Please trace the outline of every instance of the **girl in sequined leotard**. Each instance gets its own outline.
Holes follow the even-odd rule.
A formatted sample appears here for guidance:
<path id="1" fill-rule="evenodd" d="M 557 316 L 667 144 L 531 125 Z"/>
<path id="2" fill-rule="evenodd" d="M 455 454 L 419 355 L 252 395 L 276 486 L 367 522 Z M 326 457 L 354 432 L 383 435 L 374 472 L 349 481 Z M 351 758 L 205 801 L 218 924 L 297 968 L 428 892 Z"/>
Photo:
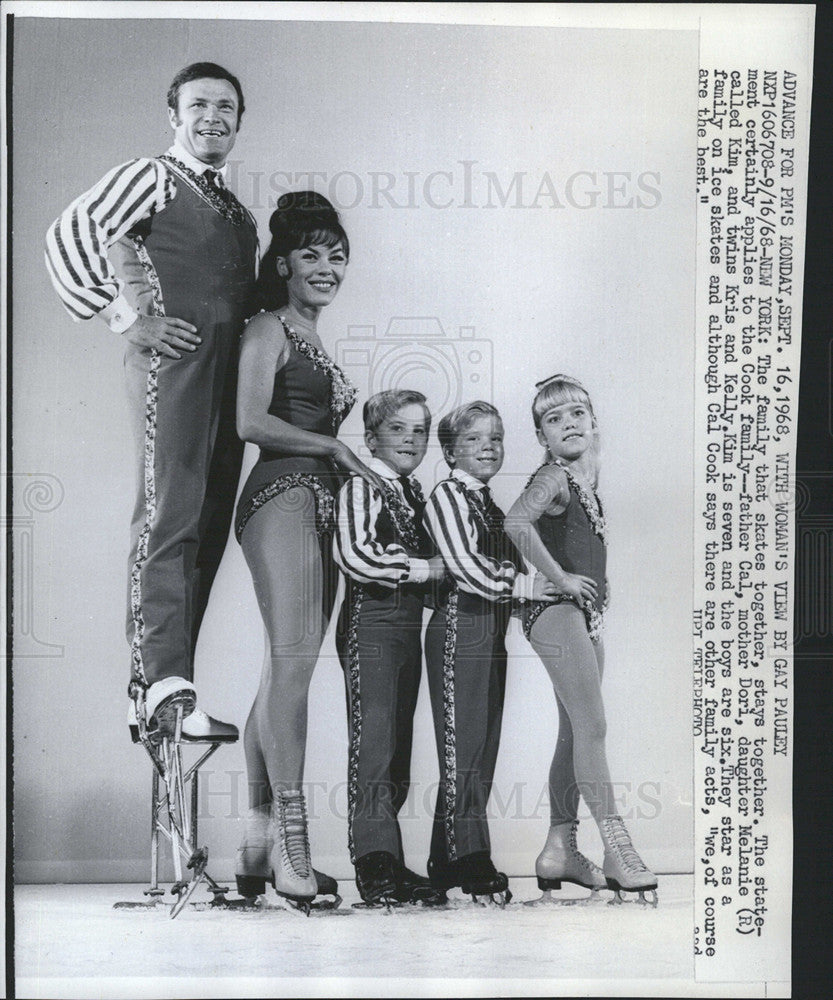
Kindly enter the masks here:
<path id="1" fill-rule="evenodd" d="M 604 656 L 601 634 L 602 618 L 607 599 L 605 528 L 603 510 L 595 490 L 598 472 L 598 430 L 590 399 L 581 384 L 568 376 L 558 375 L 540 384 L 532 408 L 537 437 L 546 450 L 546 461 L 534 474 L 506 517 L 506 530 L 524 556 L 557 587 L 559 594 L 554 603 L 529 605 L 524 612 L 524 632 L 551 678 L 559 710 L 559 734 L 549 776 L 551 823 L 546 845 L 535 864 L 540 886 L 547 892 L 568 880 L 595 890 L 604 887 L 640 893 L 657 888 L 656 876 L 649 872 L 633 848 L 615 805 L 605 747 L 606 722 L 601 690 Z M 599 826 L 605 849 L 604 869 L 591 863 L 576 847 L 577 810 L 581 793 Z"/>
<path id="2" fill-rule="evenodd" d="M 262 311 L 248 325 L 242 338 L 238 395 L 238 434 L 260 447 L 260 456 L 243 489 L 237 510 L 236 531 L 252 576 L 267 635 L 267 648 L 260 685 L 245 728 L 250 811 L 244 842 L 238 855 L 238 889 L 249 897 L 264 891 L 265 881 L 274 876 L 277 893 L 306 904 L 316 896 L 317 882 L 310 861 L 302 783 L 306 740 L 308 689 L 335 598 L 336 573 L 332 560 L 333 497 L 341 478 L 353 471 L 381 489 L 381 481 L 334 435 L 355 400 L 355 389 L 324 350 L 316 329 L 320 312 L 335 297 L 345 273 L 349 250 L 347 237 L 330 202 L 310 191 L 283 195 L 269 224 L 273 238 L 261 265 L 258 289 Z"/>

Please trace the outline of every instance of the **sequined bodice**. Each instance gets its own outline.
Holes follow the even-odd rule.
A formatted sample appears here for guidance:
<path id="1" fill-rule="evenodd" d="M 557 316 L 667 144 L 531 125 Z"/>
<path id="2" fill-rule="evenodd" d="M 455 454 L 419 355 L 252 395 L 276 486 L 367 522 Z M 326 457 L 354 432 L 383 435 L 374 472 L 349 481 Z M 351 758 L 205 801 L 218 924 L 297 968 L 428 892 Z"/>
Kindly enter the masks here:
<path id="1" fill-rule="evenodd" d="M 355 401 L 357 391 L 345 374 L 325 352 L 306 341 L 281 317 L 277 317 L 281 323 L 291 348 L 286 361 L 275 374 L 272 398 L 268 412 L 294 426 L 317 433 L 334 436 Z M 261 456 L 266 460 L 280 456 L 280 452 L 264 451 Z"/>

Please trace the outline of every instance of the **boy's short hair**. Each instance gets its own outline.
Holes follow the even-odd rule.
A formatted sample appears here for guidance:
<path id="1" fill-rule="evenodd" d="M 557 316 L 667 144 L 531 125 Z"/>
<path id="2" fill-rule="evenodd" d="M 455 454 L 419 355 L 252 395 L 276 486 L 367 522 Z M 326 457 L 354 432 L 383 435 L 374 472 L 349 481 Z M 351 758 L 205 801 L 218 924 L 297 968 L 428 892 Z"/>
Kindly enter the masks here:
<path id="1" fill-rule="evenodd" d="M 394 414 L 407 405 L 414 404 L 420 404 L 425 412 L 426 422 L 426 432 L 430 431 L 431 421 L 431 414 L 428 408 L 426 398 L 420 391 L 404 389 L 400 390 L 387 390 L 376 393 L 365 402 L 363 409 L 363 418 L 365 431 L 376 431 L 383 421 Z"/>
<path id="2" fill-rule="evenodd" d="M 443 451 L 443 455 L 449 465 L 446 449 L 453 447 L 459 435 L 473 423 L 480 416 L 492 416 L 502 421 L 499 411 L 491 404 L 481 399 L 470 403 L 464 404 L 447 414 L 440 420 L 437 430 L 439 441 Z"/>
<path id="3" fill-rule="evenodd" d="M 565 403 L 580 403 L 586 406 L 595 423 L 595 416 L 588 392 L 578 380 L 570 376 L 558 374 L 536 385 L 537 391 L 532 404 L 532 413 L 535 429 L 540 429 L 542 419 L 550 410 Z"/>

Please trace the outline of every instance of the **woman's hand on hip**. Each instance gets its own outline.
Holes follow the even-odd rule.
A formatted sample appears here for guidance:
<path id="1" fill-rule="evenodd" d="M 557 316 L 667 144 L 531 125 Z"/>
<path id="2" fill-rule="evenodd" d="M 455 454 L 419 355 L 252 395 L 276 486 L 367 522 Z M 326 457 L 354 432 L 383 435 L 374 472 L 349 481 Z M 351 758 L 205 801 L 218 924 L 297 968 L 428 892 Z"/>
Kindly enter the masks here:
<path id="1" fill-rule="evenodd" d="M 360 460 L 347 445 L 339 441 L 332 457 L 339 466 L 349 472 L 359 475 L 367 482 L 381 492 L 384 486 L 384 481 L 382 477 L 373 471 Z"/>

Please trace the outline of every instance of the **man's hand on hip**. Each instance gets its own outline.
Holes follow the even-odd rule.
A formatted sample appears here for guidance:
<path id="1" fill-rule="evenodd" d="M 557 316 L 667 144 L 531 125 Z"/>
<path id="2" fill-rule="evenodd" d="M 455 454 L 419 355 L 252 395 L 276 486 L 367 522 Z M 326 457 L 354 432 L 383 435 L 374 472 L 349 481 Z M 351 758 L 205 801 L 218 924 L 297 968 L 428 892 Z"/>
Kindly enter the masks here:
<path id="1" fill-rule="evenodd" d="M 122 334 L 129 342 L 139 347 L 154 348 L 162 354 L 175 359 L 181 358 L 180 350 L 195 351 L 201 340 L 197 333 L 197 328 L 182 320 L 172 317 L 153 317 L 138 315 L 136 321 Z"/>

